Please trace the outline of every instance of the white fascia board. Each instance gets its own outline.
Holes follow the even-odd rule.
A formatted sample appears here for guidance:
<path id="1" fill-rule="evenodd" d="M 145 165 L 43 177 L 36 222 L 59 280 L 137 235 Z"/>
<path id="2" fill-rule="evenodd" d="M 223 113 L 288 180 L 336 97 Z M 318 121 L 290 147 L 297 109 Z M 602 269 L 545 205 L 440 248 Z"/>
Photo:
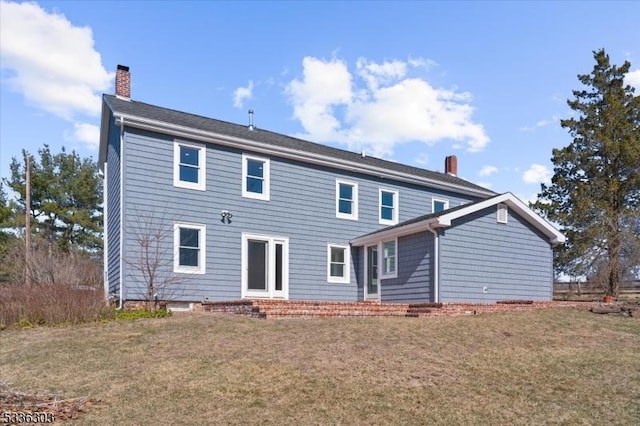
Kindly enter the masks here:
<path id="1" fill-rule="evenodd" d="M 533 226 L 544 234 L 549 237 L 551 243 L 556 244 L 565 243 L 566 237 L 559 231 L 543 218 L 533 211 L 523 202 L 510 192 L 508 192 L 474 204 L 450 213 L 445 213 L 438 218 L 438 221 L 441 226 L 450 226 L 452 221 L 459 218 L 486 208 L 502 203 L 506 204 L 508 207 L 517 213 Z"/>
<path id="2" fill-rule="evenodd" d="M 109 122 L 109 118 L 110 110 L 104 102 L 102 102 L 101 120 L 101 124 L 99 146 L 99 153 L 98 164 L 101 170 L 104 172 L 103 165 L 106 161 L 108 140 Z"/>
<path id="3" fill-rule="evenodd" d="M 274 155 L 281 157 L 319 165 L 388 178 L 404 182 L 424 184 L 434 188 L 447 190 L 462 194 L 483 197 L 487 197 L 495 195 L 492 191 L 477 190 L 453 184 L 448 184 L 435 180 L 395 171 L 370 166 L 326 156 L 272 145 L 266 146 L 259 142 L 196 129 L 155 120 L 147 119 L 131 115 L 115 113 L 115 117 L 121 117 L 125 119 L 128 126 L 211 143 L 242 149 L 249 149 L 255 152 Z"/>
<path id="4" fill-rule="evenodd" d="M 429 219 L 402 226 L 395 227 L 387 230 L 356 238 L 350 241 L 352 246 L 360 246 L 369 245 L 372 243 L 376 243 L 380 241 L 386 241 L 404 236 L 426 231 L 432 227 L 437 227 L 437 219 Z"/>
<path id="5" fill-rule="evenodd" d="M 479 202 L 471 204 L 467 207 L 448 213 L 444 213 L 434 218 L 427 219 L 407 225 L 394 227 L 386 231 L 382 231 L 371 235 L 361 237 L 351 240 L 351 244 L 355 246 L 359 246 L 387 239 L 406 235 L 437 228 L 443 228 L 451 226 L 453 220 L 457 219 L 481 210 L 502 203 L 506 204 L 533 226 L 547 236 L 552 244 L 561 244 L 565 242 L 566 237 L 548 222 L 533 211 L 525 204 L 511 193 L 505 193 L 498 196 Z"/>

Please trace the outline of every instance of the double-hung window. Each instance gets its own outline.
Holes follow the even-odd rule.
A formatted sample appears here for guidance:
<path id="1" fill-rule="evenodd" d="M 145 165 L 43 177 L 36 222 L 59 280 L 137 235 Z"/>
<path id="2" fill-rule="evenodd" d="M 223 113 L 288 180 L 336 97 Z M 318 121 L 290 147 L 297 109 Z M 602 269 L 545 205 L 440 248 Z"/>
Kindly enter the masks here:
<path id="1" fill-rule="evenodd" d="M 350 251 L 348 245 L 344 245 L 328 244 L 328 256 L 327 263 L 328 282 L 333 283 L 350 283 Z"/>
<path id="2" fill-rule="evenodd" d="M 399 202 L 398 191 L 384 189 L 380 188 L 379 191 L 379 223 L 385 225 L 394 225 L 398 223 L 398 206 Z"/>
<path id="3" fill-rule="evenodd" d="M 174 223 L 174 272 L 186 273 L 205 274 L 206 244 L 206 235 L 205 237 L 206 228 L 204 225 L 200 225 L 181 223 Z"/>
<path id="4" fill-rule="evenodd" d="M 337 179 L 336 182 L 336 217 L 344 219 L 357 220 L 358 218 L 358 184 L 354 182 L 345 181 Z"/>
<path id="5" fill-rule="evenodd" d="M 387 278 L 393 278 L 397 277 L 397 239 L 393 239 L 395 240 L 384 241 L 381 243 L 382 253 L 382 279 Z"/>
<path id="6" fill-rule="evenodd" d="M 206 150 L 204 145 L 190 143 L 174 142 L 174 186 L 179 187 L 200 190 L 205 190 L 206 170 Z"/>
<path id="7" fill-rule="evenodd" d="M 445 210 L 449 208 L 449 201 L 445 199 L 432 198 L 432 213 L 437 213 Z"/>
<path id="8" fill-rule="evenodd" d="M 252 156 L 244 154 L 242 156 L 242 197 L 264 200 L 270 200 L 270 160 L 266 158 Z"/>

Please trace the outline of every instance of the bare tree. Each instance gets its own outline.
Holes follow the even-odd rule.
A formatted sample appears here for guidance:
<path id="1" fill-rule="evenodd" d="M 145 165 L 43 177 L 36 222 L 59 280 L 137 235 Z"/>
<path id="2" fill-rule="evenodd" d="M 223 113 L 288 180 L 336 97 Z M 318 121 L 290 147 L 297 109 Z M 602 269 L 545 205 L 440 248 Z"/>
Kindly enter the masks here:
<path id="1" fill-rule="evenodd" d="M 166 220 L 167 215 L 163 212 L 160 216 L 153 212 L 135 212 L 133 216 L 133 227 L 131 233 L 133 244 L 133 253 L 124 260 L 130 268 L 129 278 L 137 281 L 141 279 L 144 285 L 145 299 L 148 307 L 154 310 L 158 308 L 159 302 L 168 302 L 183 294 L 183 285 L 191 277 L 187 274 L 177 274 L 173 272 L 174 253 L 172 221 Z"/>

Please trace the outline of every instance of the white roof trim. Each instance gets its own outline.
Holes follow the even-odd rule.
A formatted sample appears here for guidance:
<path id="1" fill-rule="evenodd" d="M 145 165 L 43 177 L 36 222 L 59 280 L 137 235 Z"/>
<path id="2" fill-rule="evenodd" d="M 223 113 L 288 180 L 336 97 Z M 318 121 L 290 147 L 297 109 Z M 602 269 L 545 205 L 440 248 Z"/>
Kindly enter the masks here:
<path id="1" fill-rule="evenodd" d="M 369 235 L 357 238 L 352 240 L 351 244 L 355 246 L 360 246 L 374 241 L 412 234 L 436 228 L 443 228 L 451 226 L 453 220 L 457 219 L 484 209 L 501 203 L 505 204 L 529 223 L 549 238 L 550 243 L 555 245 L 565 243 L 566 237 L 546 220 L 534 212 L 523 202 L 509 192 L 476 203 L 472 203 L 467 207 L 459 209 L 449 213 L 445 211 L 440 215 L 406 225 L 401 225 Z"/>
<path id="2" fill-rule="evenodd" d="M 129 126 L 197 140 L 267 154 L 276 155 L 285 158 L 292 159 L 309 163 L 382 177 L 410 183 L 424 184 L 434 188 L 449 190 L 457 193 L 475 196 L 486 197 L 495 195 L 493 191 L 475 189 L 410 174 L 362 164 L 347 160 L 271 145 L 265 145 L 259 142 L 217 133 L 205 131 L 156 120 L 142 118 L 137 116 L 114 112 L 114 118 L 124 118 Z M 100 148 L 101 154 L 104 146 L 106 151 L 106 135 L 104 135 Z"/>

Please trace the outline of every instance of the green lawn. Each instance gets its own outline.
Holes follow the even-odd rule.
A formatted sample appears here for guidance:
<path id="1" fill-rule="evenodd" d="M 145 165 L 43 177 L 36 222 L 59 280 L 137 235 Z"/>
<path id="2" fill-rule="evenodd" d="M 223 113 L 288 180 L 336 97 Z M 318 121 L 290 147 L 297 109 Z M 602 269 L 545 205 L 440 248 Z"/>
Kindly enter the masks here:
<path id="1" fill-rule="evenodd" d="M 56 328 L 41 327 L 30 330 L 7 330 L 0 332 L 0 381 L 10 382 L 15 391 L 60 395 L 65 398 L 86 397 L 101 401 L 82 414 L 75 424 L 115 425 L 202 424 L 464 424 L 511 425 L 515 424 L 622 425 L 640 424 L 640 320 L 621 316 L 604 316 L 582 311 L 555 310 L 447 318 L 352 318 L 261 320 L 205 314 L 181 314 L 168 318 L 93 324 Z"/>

